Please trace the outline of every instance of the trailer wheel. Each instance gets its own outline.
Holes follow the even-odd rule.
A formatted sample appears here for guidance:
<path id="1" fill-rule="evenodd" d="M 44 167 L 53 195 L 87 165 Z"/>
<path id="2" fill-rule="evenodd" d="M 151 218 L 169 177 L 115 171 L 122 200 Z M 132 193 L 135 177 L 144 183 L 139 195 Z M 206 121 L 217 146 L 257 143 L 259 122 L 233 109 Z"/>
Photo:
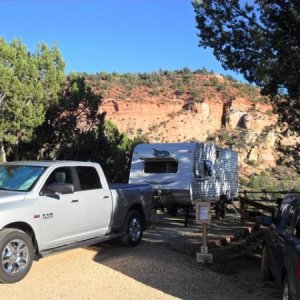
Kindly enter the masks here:
<path id="1" fill-rule="evenodd" d="M 178 210 L 178 208 L 174 207 L 168 207 L 167 210 L 168 214 L 174 217 L 177 216 Z"/>
<path id="2" fill-rule="evenodd" d="M 221 219 L 220 218 L 224 219 L 225 217 L 225 205 L 223 201 L 219 200 L 218 200 L 215 205 L 215 210 L 217 219 Z"/>
<path id="3" fill-rule="evenodd" d="M 226 205 L 227 200 L 227 196 L 223 194 L 223 195 L 220 196 L 218 201 L 216 203 L 216 215 L 217 219 L 223 218 L 222 219 L 226 218 L 225 217 Z"/>
<path id="4" fill-rule="evenodd" d="M 138 245 L 141 241 L 143 234 L 143 230 L 145 221 L 141 214 L 137 211 L 133 210 L 134 211 L 129 211 L 125 221 L 125 234 L 121 241 L 121 242 L 127 246 L 132 247 Z"/>
<path id="5" fill-rule="evenodd" d="M 13 283 L 17 282 L 21 280 L 26 276 L 30 269 L 32 264 L 33 258 L 33 247 L 32 242 L 29 236 L 24 232 L 20 230 L 12 228 L 5 228 L 0 233 L 0 282 L 7 283 Z"/>

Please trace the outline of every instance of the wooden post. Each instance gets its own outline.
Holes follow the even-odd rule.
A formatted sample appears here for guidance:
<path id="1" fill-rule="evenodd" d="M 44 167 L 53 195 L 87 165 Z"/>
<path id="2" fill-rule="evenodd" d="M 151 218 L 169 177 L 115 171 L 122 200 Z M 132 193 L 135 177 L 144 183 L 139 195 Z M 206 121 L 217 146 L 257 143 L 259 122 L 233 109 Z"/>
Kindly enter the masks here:
<path id="1" fill-rule="evenodd" d="M 186 228 L 188 224 L 189 214 L 189 210 L 190 212 L 189 208 L 186 208 L 185 213 L 185 221 L 184 225 Z"/>
<path id="2" fill-rule="evenodd" d="M 240 202 L 241 218 L 241 226 L 244 226 L 245 222 L 245 205 L 244 198 L 245 200 L 247 196 L 247 192 L 248 191 L 244 190 L 244 193 L 242 197 L 240 197 Z"/>
<path id="3" fill-rule="evenodd" d="M 206 248 L 204 249 L 207 249 L 207 223 L 203 223 L 202 226 L 203 233 L 202 231 L 203 239 L 203 241 L 202 246 Z"/>
<path id="4" fill-rule="evenodd" d="M 202 245 L 200 250 L 201 251 L 196 253 L 196 258 L 197 262 L 206 263 L 212 263 L 213 259 L 213 255 L 209 253 L 208 252 L 207 240 L 208 230 L 208 225 L 211 221 L 211 205 L 209 202 L 201 201 L 196 203 L 196 221 L 202 224 Z"/>

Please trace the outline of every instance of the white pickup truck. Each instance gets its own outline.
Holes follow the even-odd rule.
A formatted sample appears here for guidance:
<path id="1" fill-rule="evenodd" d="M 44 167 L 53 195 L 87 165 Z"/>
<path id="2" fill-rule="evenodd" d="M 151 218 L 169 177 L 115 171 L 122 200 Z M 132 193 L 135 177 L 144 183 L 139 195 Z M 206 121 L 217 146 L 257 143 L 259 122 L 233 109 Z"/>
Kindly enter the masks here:
<path id="1" fill-rule="evenodd" d="M 151 185 L 141 184 L 122 184 L 108 185 L 104 174 L 99 164 L 87 162 L 63 161 L 25 161 L 0 164 L 0 281 L 6 283 L 14 283 L 24 278 L 31 268 L 32 261 L 54 252 L 93 244 L 115 238 L 120 238 L 126 245 L 135 246 L 140 242 L 152 209 L 153 191 Z"/>

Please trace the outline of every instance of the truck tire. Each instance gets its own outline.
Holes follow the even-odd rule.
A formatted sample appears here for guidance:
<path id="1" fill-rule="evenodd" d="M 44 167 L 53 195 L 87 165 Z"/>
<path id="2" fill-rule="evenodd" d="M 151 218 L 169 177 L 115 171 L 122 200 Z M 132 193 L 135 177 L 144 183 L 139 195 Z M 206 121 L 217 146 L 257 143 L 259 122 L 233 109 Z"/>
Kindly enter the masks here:
<path id="1" fill-rule="evenodd" d="M 263 280 L 268 281 L 272 280 L 273 278 L 268 264 L 267 253 L 267 249 L 265 245 L 263 248 L 263 249 L 261 261 L 261 272 Z"/>
<path id="2" fill-rule="evenodd" d="M 129 211 L 125 221 L 125 234 L 121 241 L 124 245 L 131 247 L 135 246 L 139 244 L 143 236 L 144 220 L 141 214 L 137 211 L 133 210 L 134 211 Z"/>
<path id="3" fill-rule="evenodd" d="M 31 267 L 33 259 L 33 247 L 31 238 L 24 232 L 20 230 L 13 228 L 6 228 L 1 231 L 0 234 L 0 282 L 5 283 L 14 283 L 19 281 L 25 277 L 29 271 Z"/>

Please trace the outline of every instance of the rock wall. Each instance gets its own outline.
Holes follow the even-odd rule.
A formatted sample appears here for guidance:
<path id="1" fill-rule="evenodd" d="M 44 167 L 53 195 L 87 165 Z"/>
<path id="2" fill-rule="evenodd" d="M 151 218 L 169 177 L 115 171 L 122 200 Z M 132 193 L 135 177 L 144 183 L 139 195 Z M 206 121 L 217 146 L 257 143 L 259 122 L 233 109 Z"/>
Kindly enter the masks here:
<path id="1" fill-rule="evenodd" d="M 114 122 L 122 132 L 126 133 L 130 138 L 140 134 L 146 135 L 151 142 L 179 142 L 192 140 L 205 141 L 210 137 L 215 136 L 222 128 L 230 132 L 240 128 L 247 135 L 244 137 L 245 147 L 234 149 L 239 151 L 240 155 L 240 162 L 241 166 L 247 168 L 245 161 L 251 161 L 255 168 L 263 169 L 275 166 L 277 157 L 275 149 L 275 143 L 277 137 L 275 127 L 277 116 L 271 113 L 271 107 L 267 104 L 255 104 L 249 100 L 242 98 L 236 98 L 229 101 L 225 101 L 216 97 L 213 99 L 205 99 L 202 103 L 174 98 L 162 100 L 158 97 L 150 97 L 143 100 L 136 101 L 132 100 L 117 100 L 113 98 L 108 98 L 104 99 L 100 108 L 100 112 L 106 112 L 106 118 Z"/>

